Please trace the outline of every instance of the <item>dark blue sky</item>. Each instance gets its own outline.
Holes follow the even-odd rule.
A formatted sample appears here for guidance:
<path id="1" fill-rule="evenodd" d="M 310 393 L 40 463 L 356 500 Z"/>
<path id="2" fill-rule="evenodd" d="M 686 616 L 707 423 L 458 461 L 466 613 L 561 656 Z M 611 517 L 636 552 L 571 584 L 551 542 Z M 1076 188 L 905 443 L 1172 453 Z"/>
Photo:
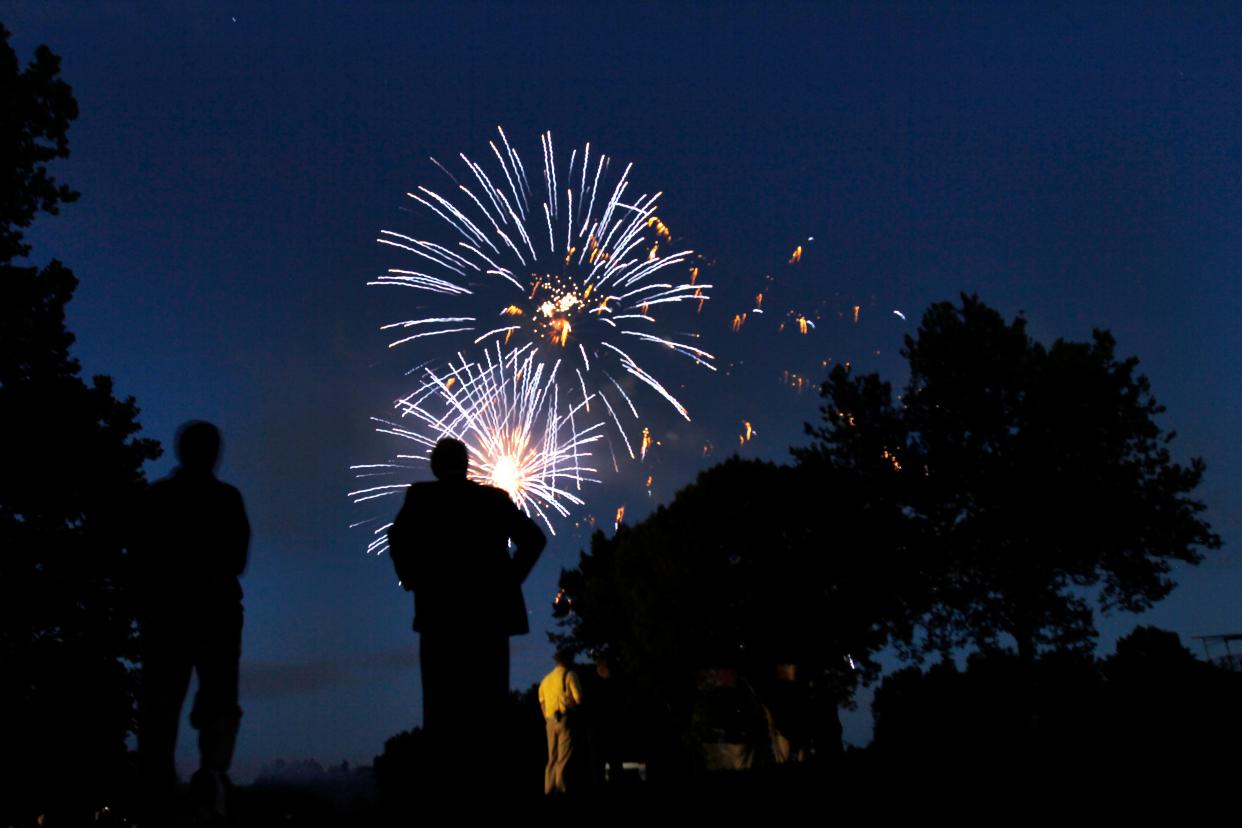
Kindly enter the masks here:
<path id="1" fill-rule="evenodd" d="M 1242 15 L 1232 5 L 908 4 L 426 4 L 111 4 L 16 2 L 3 15 L 24 60 L 40 42 L 57 52 L 82 108 L 60 176 L 84 197 L 32 231 L 36 259 L 62 258 L 82 280 L 68 317 L 86 372 L 112 373 L 121 392 L 137 396 L 147 433 L 165 441 L 190 416 L 217 421 L 228 440 L 221 475 L 243 489 L 255 528 L 247 601 L 239 778 L 273 757 L 369 761 L 388 736 L 419 721 L 419 685 L 408 598 L 395 588 L 389 562 L 364 556 L 365 535 L 350 530 L 349 464 L 380 460 L 394 447 L 369 428 L 405 384 L 378 331 L 400 298 L 363 285 L 394 261 L 374 240 L 378 229 L 407 223 L 405 191 L 441 180 L 427 156 L 482 155 L 500 123 L 528 162 L 539 158 L 538 133 L 550 128 L 561 151 L 583 143 L 628 162 L 639 191 L 664 190 L 661 214 L 684 243 L 709 256 L 716 297 L 694 323 L 728 375 L 661 366 L 661 376 L 685 385 L 693 426 L 648 403 L 659 447 L 648 461 L 588 491 L 590 512 L 606 522 L 620 503 L 635 520 L 736 442 L 743 419 L 758 430 L 744 452 L 780 460 L 816 412 L 816 397 L 783 386 L 785 369 L 819 377 L 829 357 L 902 379 L 898 347 L 927 305 L 971 290 L 1008 315 L 1024 310 L 1036 338 L 1087 338 L 1093 326 L 1112 330 L 1123 354 L 1137 354 L 1178 436 L 1177 457 L 1205 456 L 1209 471 L 1201 493 L 1227 548 L 1179 576 L 1183 586 L 1144 619 L 1187 635 L 1239 631 L 1241 447 L 1232 430 L 1242 398 L 1239 270 L 1242 265 Z M 542 636 L 558 570 L 575 562 L 580 540 L 564 525 L 526 587 L 538 632 L 515 645 L 514 684 L 526 687 L 544 672 L 550 651 Z M 808 337 L 759 325 L 728 329 L 770 275 L 772 302 L 822 316 Z M 1105 650 L 1137 620 L 1125 615 L 1100 622 Z M 846 724 L 855 742 L 869 738 L 865 715 Z M 797 267 L 785 261 L 808 236 L 815 236 Z M 699 456 L 705 439 L 719 448 L 707 462 Z"/>

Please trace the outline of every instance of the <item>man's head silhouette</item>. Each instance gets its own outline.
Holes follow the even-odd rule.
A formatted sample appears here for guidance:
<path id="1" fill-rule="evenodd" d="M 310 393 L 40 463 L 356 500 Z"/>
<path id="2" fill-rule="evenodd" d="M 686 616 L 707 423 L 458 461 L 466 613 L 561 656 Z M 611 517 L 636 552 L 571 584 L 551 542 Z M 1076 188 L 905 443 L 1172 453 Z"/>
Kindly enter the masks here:
<path id="1" fill-rule="evenodd" d="M 468 458 L 467 449 L 464 443 L 452 438 L 444 438 L 437 443 L 431 454 L 430 462 L 433 473 L 437 479 L 443 481 L 462 480 L 466 478 L 468 467 Z"/>
<path id="2" fill-rule="evenodd" d="M 191 421 L 182 425 L 178 430 L 176 437 L 176 448 L 178 459 L 183 469 L 197 473 L 211 473 L 215 470 L 219 457 L 221 441 L 220 433 L 216 426 L 206 421 Z"/>

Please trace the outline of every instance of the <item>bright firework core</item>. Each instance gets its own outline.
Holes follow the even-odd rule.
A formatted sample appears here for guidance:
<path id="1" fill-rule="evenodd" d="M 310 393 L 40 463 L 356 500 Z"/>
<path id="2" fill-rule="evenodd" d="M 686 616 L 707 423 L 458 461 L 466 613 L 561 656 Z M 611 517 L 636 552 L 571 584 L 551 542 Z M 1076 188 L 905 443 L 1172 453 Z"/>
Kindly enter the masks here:
<path id="1" fill-rule="evenodd" d="M 493 462 L 491 472 L 490 483 L 495 486 L 504 490 L 513 498 L 520 501 L 523 487 L 524 475 L 517 459 L 509 455 L 504 455 Z"/>

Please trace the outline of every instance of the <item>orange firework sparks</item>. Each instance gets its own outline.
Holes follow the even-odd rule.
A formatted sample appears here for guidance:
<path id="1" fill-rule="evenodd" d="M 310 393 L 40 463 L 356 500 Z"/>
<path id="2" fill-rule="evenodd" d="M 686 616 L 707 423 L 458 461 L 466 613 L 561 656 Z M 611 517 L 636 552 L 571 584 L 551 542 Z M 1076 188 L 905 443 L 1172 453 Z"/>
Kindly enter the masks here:
<path id="1" fill-rule="evenodd" d="M 855 324 L 859 323 L 861 306 L 856 304 L 853 308 L 853 320 Z"/>
<path id="2" fill-rule="evenodd" d="M 800 394 L 807 386 L 810 381 L 805 377 L 795 372 L 784 370 L 784 382 Z"/>
<path id="3" fill-rule="evenodd" d="M 803 247 L 799 244 L 793 252 L 788 262 L 789 265 L 797 264 L 801 260 L 803 252 Z"/>
<path id="4" fill-rule="evenodd" d="M 554 344 L 558 344 L 563 347 L 566 344 L 567 338 L 573 328 L 567 319 L 555 318 L 549 322 L 549 340 Z"/>
<path id="5" fill-rule="evenodd" d="M 502 310 L 502 315 L 517 316 L 523 315 L 523 310 L 519 307 L 515 305 L 511 305 Z"/>
<path id="6" fill-rule="evenodd" d="M 703 448 L 702 455 L 703 457 L 707 457 L 712 453 L 713 447 L 710 441 L 705 441 Z"/>
<path id="7" fill-rule="evenodd" d="M 796 320 L 799 326 L 800 333 L 804 335 L 808 334 L 808 321 L 805 316 L 799 316 Z"/>
<path id="8" fill-rule="evenodd" d="M 689 268 L 690 276 L 690 284 L 692 285 L 696 284 L 699 273 L 699 269 L 698 266 Z"/>
<path id="9" fill-rule="evenodd" d="M 662 236 L 671 239 L 671 233 L 668 227 L 656 216 L 651 216 L 646 223 L 648 228 L 654 227 L 657 236 Z"/>
<path id="10" fill-rule="evenodd" d="M 746 313 L 742 313 L 740 314 L 736 314 L 732 323 L 732 332 L 739 332 L 746 319 Z"/>
<path id="11" fill-rule="evenodd" d="M 623 521 L 625 512 L 625 505 L 620 505 L 616 511 L 614 525 L 614 531 L 620 526 Z"/>
<path id="12" fill-rule="evenodd" d="M 762 292 L 756 295 L 755 303 L 757 309 L 762 309 L 763 301 L 764 297 Z"/>
<path id="13" fill-rule="evenodd" d="M 644 459 L 647 452 L 653 441 L 650 431 L 648 427 L 643 428 L 640 456 L 640 459 Z"/>
<path id="14" fill-rule="evenodd" d="M 895 455 L 887 450 L 883 450 L 882 457 L 890 462 L 895 471 L 900 471 L 902 467 Z M 851 420 L 851 425 L 853 424 Z"/>

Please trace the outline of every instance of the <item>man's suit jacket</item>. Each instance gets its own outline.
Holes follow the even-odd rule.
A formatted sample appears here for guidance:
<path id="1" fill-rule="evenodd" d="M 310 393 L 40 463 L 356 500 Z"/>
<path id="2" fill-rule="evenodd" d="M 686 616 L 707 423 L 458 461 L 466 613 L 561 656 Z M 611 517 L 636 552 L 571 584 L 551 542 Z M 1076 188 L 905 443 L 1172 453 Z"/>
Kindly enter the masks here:
<path id="1" fill-rule="evenodd" d="M 414 593 L 415 607 L 414 630 L 421 633 L 442 631 L 516 635 L 530 632 L 521 586 L 547 542 L 541 529 L 513 503 L 504 490 L 464 480 L 417 482 L 408 489 L 404 505 L 388 531 L 389 551 L 403 586 Z M 512 559 L 507 552 L 510 539 L 517 547 Z"/>

